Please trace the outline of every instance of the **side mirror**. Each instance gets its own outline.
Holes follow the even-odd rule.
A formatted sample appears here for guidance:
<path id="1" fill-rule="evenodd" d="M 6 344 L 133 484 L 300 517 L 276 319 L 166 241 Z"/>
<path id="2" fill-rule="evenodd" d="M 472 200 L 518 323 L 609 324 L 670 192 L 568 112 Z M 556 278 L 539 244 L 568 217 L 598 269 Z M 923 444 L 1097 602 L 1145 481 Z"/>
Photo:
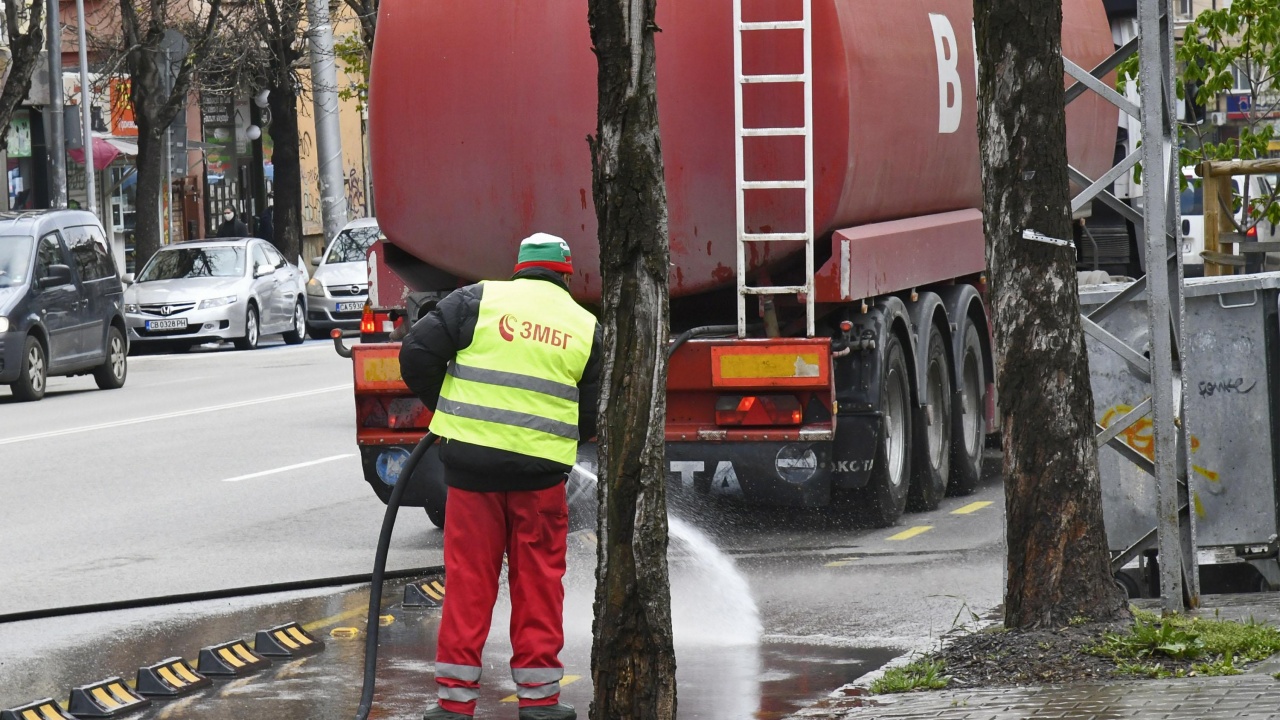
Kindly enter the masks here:
<path id="1" fill-rule="evenodd" d="M 254 277 L 257 278 L 272 274 L 276 269 L 271 265 L 263 263 L 256 266 L 255 270 Z"/>
<path id="2" fill-rule="evenodd" d="M 68 265 L 55 264 L 48 267 L 45 275 L 39 279 L 38 284 L 41 289 L 45 288 L 69 284 L 71 283 L 71 271 Z"/>
<path id="3" fill-rule="evenodd" d="M 132 273 L 125 273 L 121 278 L 122 283 L 126 285 L 131 285 L 135 283 L 135 275 Z"/>
<path id="4" fill-rule="evenodd" d="M 317 266 L 321 265 L 323 258 L 320 256 L 316 256 L 312 258 L 311 263 L 313 266 Z"/>

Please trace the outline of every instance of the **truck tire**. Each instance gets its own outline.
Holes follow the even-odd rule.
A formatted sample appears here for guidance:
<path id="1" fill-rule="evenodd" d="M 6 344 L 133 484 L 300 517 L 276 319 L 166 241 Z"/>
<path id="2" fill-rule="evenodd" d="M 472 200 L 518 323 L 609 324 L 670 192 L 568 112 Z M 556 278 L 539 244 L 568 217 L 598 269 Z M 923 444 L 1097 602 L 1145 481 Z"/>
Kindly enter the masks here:
<path id="1" fill-rule="evenodd" d="M 952 411 L 952 429 L 951 476 L 947 494 L 955 496 L 970 494 L 976 490 L 981 479 L 985 429 L 985 397 L 986 383 L 983 351 L 978 329 L 972 322 L 965 321 L 959 357 L 955 358 L 956 375 L 959 385 Z"/>
<path id="2" fill-rule="evenodd" d="M 98 388 L 105 390 L 122 388 L 125 383 L 127 375 L 127 351 L 125 337 L 117 327 L 112 326 L 108 330 L 106 348 L 106 356 L 103 364 L 95 369 L 93 375 Z"/>
<path id="3" fill-rule="evenodd" d="M 19 365 L 20 369 L 18 379 L 10 386 L 16 401 L 37 401 L 43 398 L 46 391 L 48 375 L 48 363 L 43 344 L 35 336 L 27 335 Z"/>
<path id="4" fill-rule="evenodd" d="M 445 517 L 445 508 L 443 504 L 439 505 L 429 500 L 424 505 L 424 509 L 429 520 L 434 526 L 440 529 L 444 529 Z"/>
<path id="5" fill-rule="evenodd" d="M 884 348 L 880 384 L 880 408 L 882 415 L 882 426 L 870 477 L 866 486 L 858 492 L 857 504 L 861 517 L 874 527 L 888 527 L 894 525 L 905 510 L 910 482 L 910 467 L 912 459 L 912 422 L 909 367 L 899 336 L 889 332 Z"/>
<path id="6" fill-rule="evenodd" d="M 914 410 L 912 477 L 908 505 L 912 511 L 935 510 L 945 495 L 950 475 L 952 444 L 952 386 L 948 347 L 941 330 L 931 322 L 927 335 L 927 346 L 919 350 L 927 354 L 923 380 L 927 385 L 928 403 Z M 921 397 L 925 395 L 925 388 L 920 388 Z"/>

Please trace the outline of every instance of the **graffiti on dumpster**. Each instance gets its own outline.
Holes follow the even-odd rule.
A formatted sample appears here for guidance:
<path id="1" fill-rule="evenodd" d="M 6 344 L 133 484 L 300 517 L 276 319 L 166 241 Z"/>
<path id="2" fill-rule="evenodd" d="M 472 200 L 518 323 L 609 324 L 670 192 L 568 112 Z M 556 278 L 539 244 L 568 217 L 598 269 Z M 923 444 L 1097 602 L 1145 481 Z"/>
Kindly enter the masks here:
<path id="1" fill-rule="evenodd" d="M 1150 461 L 1154 463 L 1155 457 L 1153 422 L 1149 414 L 1141 418 L 1120 432 L 1118 439 L 1122 439 L 1124 443 Z M 1105 429 L 1117 419 L 1132 411 L 1134 407 L 1122 404 L 1114 406 L 1106 411 L 1098 424 Z M 1191 470 L 1212 483 L 1210 487 L 1211 493 L 1221 480 L 1220 473 L 1192 463 Z M 1192 454 L 1197 453 L 1201 444 L 1199 438 L 1193 435 L 1190 438 L 1190 450 Z M 1194 499 L 1197 515 L 1204 517 L 1204 511 L 1197 494 Z"/>
<path id="2" fill-rule="evenodd" d="M 1234 393 L 1243 395 L 1252 391 L 1257 386 L 1257 381 L 1253 380 L 1248 386 L 1244 387 L 1246 381 L 1243 377 L 1211 382 L 1198 382 L 1198 390 L 1201 397 L 1211 397 L 1217 394 L 1221 395 Z"/>

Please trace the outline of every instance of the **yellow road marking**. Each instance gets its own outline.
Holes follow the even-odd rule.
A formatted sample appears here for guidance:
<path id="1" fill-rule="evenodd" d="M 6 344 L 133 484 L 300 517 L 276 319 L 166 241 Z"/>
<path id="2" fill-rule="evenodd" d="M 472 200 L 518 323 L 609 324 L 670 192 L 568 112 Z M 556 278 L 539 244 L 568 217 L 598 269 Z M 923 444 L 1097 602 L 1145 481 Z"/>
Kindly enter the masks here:
<path id="1" fill-rule="evenodd" d="M 951 514 L 961 515 L 970 514 L 993 504 L 991 501 L 977 501 L 964 506 L 951 512 Z"/>
<path id="2" fill-rule="evenodd" d="M 345 612 L 324 618 L 302 625 L 302 628 L 309 633 L 314 631 L 332 626 L 344 621 L 367 613 L 367 606 L 360 608 L 354 608 Z"/>
<path id="3" fill-rule="evenodd" d="M 573 675 L 565 675 L 560 682 L 562 688 L 567 685 L 580 680 L 583 676 Z M 518 702 L 518 697 L 515 693 L 502 699 L 501 702 L 506 703 Z"/>
<path id="4" fill-rule="evenodd" d="M 380 627 L 387 627 L 391 625 L 395 622 L 395 616 L 388 614 L 386 615 L 381 615 L 379 618 L 379 623 Z"/>
<path id="5" fill-rule="evenodd" d="M 360 635 L 360 631 L 358 628 L 350 627 L 339 627 L 330 631 L 330 636 L 336 639 L 355 639 Z"/>
<path id="6" fill-rule="evenodd" d="M 933 529 L 933 526 L 916 526 L 900 532 L 887 538 L 889 541 L 897 541 L 906 540 L 914 537 Z"/>

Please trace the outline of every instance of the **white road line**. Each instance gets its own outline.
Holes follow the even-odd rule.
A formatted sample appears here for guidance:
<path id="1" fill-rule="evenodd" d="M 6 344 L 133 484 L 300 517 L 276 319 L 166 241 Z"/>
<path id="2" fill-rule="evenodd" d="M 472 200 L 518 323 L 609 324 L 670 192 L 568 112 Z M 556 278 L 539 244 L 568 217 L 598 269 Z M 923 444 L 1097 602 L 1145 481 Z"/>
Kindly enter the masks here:
<path id="1" fill-rule="evenodd" d="M 99 430 L 108 429 L 156 421 L 275 402 L 343 390 L 352 390 L 350 383 L 322 388 L 219 405 L 116 421 L 6 438 L 0 438 L 0 445 L 4 445 L 33 440 L 44 439 Z"/>
<path id="2" fill-rule="evenodd" d="M 355 457 L 355 453 L 347 453 L 296 464 L 278 468 L 239 476 L 222 480 L 222 482 L 235 482 L 276 474 L 346 458 Z"/>

